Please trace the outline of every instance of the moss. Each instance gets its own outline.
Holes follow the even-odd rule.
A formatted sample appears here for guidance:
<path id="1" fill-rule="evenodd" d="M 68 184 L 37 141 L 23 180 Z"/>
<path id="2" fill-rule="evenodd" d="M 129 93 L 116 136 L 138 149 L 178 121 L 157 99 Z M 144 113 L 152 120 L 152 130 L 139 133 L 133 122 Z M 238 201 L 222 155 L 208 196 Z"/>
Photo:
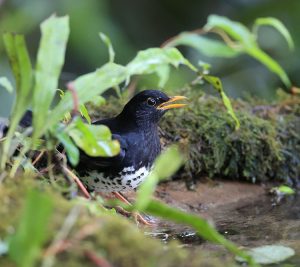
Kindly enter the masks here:
<path id="1" fill-rule="evenodd" d="M 232 266 L 233 262 L 227 254 L 225 264 L 223 258 L 219 260 L 221 257 L 205 251 L 194 253 L 188 250 L 179 247 L 178 243 L 174 241 L 167 245 L 164 245 L 160 242 L 144 235 L 136 226 L 123 217 L 111 212 L 96 211 L 89 206 L 96 204 L 78 197 L 69 201 L 55 191 L 57 190 L 49 184 L 42 183 L 29 177 L 20 177 L 15 179 L 6 178 L 4 183 L 0 184 L 0 214 L 1 220 L 0 227 L 0 239 L 4 239 L 13 233 L 19 222 L 20 216 L 27 191 L 33 187 L 37 188 L 50 196 L 53 200 L 55 208 L 50 221 L 47 233 L 47 241 L 45 245 L 45 249 L 49 246 L 61 228 L 72 208 L 76 206 L 79 207 L 79 214 L 71 231 L 67 236 L 67 240 L 71 242 L 71 247 L 62 252 L 57 254 L 55 258 L 55 266 L 74 267 L 84 266 L 91 267 L 95 266 L 93 262 L 86 256 L 87 251 L 91 251 L 97 255 L 105 259 L 114 266 L 164 266 L 216 266 Z M 16 266 L 8 257 L 1 256 L 0 259 L 0 265 L 4 267 Z M 39 261 L 36 266 L 41 265 Z"/>
<path id="2" fill-rule="evenodd" d="M 196 179 L 206 176 L 245 180 L 253 182 L 270 180 L 283 181 L 290 184 L 299 184 L 300 168 L 300 121 L 299 108 L 300 100 L 296 98 L 291 101 L 287 96 L 278 103 L 270 105 L 261 105 L 262 101 L 257 101 L 260 105 L 255 105 L 255 100 L 251 99 L 251 103 L 238 100 L 231 100 L 241 123 L 240 129 L 236 131 L 232 119 L 227 113 L 219 97 L 208 96 L 198 91 L 189 91 L 183 92 L 191 99 L 187 108 L 168 112 L 161 122 L 161 139 L 163 144 L 179 142 L 187 158 L 181 177 L 186 177 Z M 108 117 L 118 113 L 125 101 L 121 101 L 111 98 L 106 105 L 92 114 L 97 117 Z"/>

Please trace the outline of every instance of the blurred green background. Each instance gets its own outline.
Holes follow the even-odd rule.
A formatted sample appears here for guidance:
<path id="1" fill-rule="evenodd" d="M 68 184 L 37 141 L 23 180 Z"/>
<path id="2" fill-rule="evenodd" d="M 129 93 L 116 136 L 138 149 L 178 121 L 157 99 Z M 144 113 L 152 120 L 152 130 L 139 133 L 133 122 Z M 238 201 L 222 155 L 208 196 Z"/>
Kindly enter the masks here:
<path id="1" fill-rule="evenodd" d="M 163 0 L 109 0 L 0 0 L 0 30 L 1 34 L 6 31 L 24 33 L 33 61 L 35 57 L 40 35 L 39 24 L 53 13 L 70 16 L 71 33 L 66 58 L 66 62 L 61 78 L 62 87 L 68 81 L 74 79 L 77 75 L 92 71 L 107 61 L 107 48 L 101 43 L 98 33 L 103 32 L 110 37 L 116 51 L 116 59 L 117 63 L 125 64 L 132 59 L 138 50 L 159 46 L 169 38 L 183 31 L 192 30 L 203 27 L 209 14 L 216 14 L 226 16 L 233 20 L 239 21 L 250 27 L 257 17 L 273 16 L 281 20 L 289 30 L 295 42 L 296 50 L 291 52 L 282 36 L 272 28 L 265 27 L 260 30 L 259 42 L 263 49 L 280 63 L 287 72 L 294 85 L 300 86 L 300 76 L 298 75 L 300 52 L 299 46 L 300 42 L 300 0 L 247 0 L 201 1 L 193 0 L 185 1 Z M 272 73 L 259 63 L 247 56 L 241 56 L 235 59 L 207 58 L 191 49 L 184 48 L 182 51 L 192 62 L 197 63 L 200 59 L 212 64 L 212 74 L 219 76 L 223 80 L 225 91 L 232 97 L 246 97 L 253 95 L 259 98 L 272 99 L 275 95 L 276 89 L 283 86 L 276 75 Z M 13 97 L 0 87 L 0 117 L 9 115 Z M 171 81 L 167 84 L 168 88 L 180 88 L 187 82 L 186 73 L 182 71 L 175 71 L 171 77 Z M 11 76 L 6 56 L 3 50 L 3 43 L 1 39 L 0 44 L 0 76 Z M 146 79 L 144 87 L 152 87 L 156 84 L 150 79 Z"/>

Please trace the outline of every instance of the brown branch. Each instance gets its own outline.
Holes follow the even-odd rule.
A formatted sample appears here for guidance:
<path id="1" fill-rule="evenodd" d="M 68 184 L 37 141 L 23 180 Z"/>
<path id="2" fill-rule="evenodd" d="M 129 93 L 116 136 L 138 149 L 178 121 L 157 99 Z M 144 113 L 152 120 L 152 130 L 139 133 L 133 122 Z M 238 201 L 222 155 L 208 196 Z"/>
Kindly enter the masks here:
<path id="1" fill-rule="evenodd" d="M 79 188 L 82 192 L 84 196 L 88 199 L 91 199 L 91 196 L 85 187 L 77 176 L 70 170 L 65 166 L 62 166 L 62 168 L 66 175 L 67 175 L 73 179 L 75 181 Z"/>
<path id="2" fill-rule="evenodd" d="M 102 257 L 101 257 L 93 251 L 91 250 L 85 250 L 84 253 L 87 258 L 91 261 L 98 267 L 112 267 L 112 266 L 107 260 Z"/>
<path id="3" fill-rule="evenodd" d="M 178 35 L 171 37 L 165 41 L 160 45 L 161 48 L 165 47 L 171 42 L 175 39 L 179 37 L 180 34 L 179 33 Z M 207 33 L 207 31 L 202 28 L 199 28 L 191 31 L 184 32 L 187 33 L 203 34 Z"/>
<path id="4" fill-rule="evenodd" d="M 34 167 L 36 163 L 41 159 L 45 152 L 46 151 L 42 150 L 32 163 L 32 164 Z"/>
<path id="5" fill-rule="evenodd" d="M 72 96 L 73 100 L 73 105 L 74 103 L 73 110 L 73 115 L 77 115 L 79 112 L 79 102 L 78 95 L 76 91 L 74 86 L 74 82 L 70 82 L 67 84 L 67 88 L 70 92 Z"/>

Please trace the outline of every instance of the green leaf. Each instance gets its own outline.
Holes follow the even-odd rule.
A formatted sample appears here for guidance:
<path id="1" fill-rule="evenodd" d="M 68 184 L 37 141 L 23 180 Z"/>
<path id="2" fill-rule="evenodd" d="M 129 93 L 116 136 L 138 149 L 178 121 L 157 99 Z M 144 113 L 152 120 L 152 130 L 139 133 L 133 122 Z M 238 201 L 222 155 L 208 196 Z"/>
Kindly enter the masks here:
<path id="1" fill-rule="evenodd" d="M 176 172 L 183 163 L 183 159 L 180 152 L 179 151 L 178 146 L 174 145 L 169 147 L 155 160 L 155 163 L 153 168 L 153 172 L 156 173 L 160 180 L 166 179 L 168 178 Z"/>
<path id="2" fill-rule="evenodd" d="M 0 158 L 0 170 L 4 169 L 8 154 L 12 139 L 19 122 L 31 103 L 32 70 L 31 64 L 29 56 L 25 42 L 24 36 L 20 35 L 13 35 L 6 32 L 3 37 L 5 48 L 9 58 L 10 64 L 12 68 L 16 82 L 16 100 L 12 111 L 9 130 L 2 148 L 2 152 Z"/>
<path id="3" fill-rule="evenodd" d="M 279 193 L 286 195 L 291 195 L 295 194 L 295 190 L 290 187 L 285 185 L 280 185 L 282 186 L 272 188 L 272 191 L 276 191 L 275 190 Z"/>
<path id="4" fill-rule="evenodd" d="M 157 67 L 164 65 L 172 65 L 177 68 L 180 64 L 185 65 L 194 71 L 198 70 L 188 61 L 182 55 L 176 48 L 164 47 L 166 48 L 152 48 L 142 51 L 138 52 L 137 56 L 127 65 L 127 70 L 129 75 L 145 74 L 149 74 L 157 72 Z"/>
<path id="5" fill-rule="evenodd" d="M 215 88 L 219 93 L 222 99 L 223 103 L 227 110 L 228 114 L 232 117 L 235 122 L 235 128 L 238 129 L 239 129 L 240 125 L 240 123 L 232 107 L 230 100 L 224 92 L 221 80 L 217 77 L 208 75 L 204 75 L 203 78 Z"/>
<path id="6" fill-rule="evenodd" d="M 244 47 L 252 46 L 256 43 L 254 35 L 242 24 L 238 22 L 233 21 L 227 18 L 227 17 L 215 15 L 211 15 L 208 17 L 208 21 L 204 28 L 205 30 L 209 30 L 214 28 L 223 30 L 225 32 L 234 39 L 238 41 L 243 44 Z"/>
<path id="7" fill-rule="evenodd" d="M 106 103 L 106 99 L 104 97 L 100 96 L 95 96 L 95 97 L 87 103 L 91 104 L 94 107 L 99 107 L 105 104 Z"/>
<path id="8" fill-rule="evenodd" d="M 79 150 L 74 143 L 67 133 L 66 133 L 63 131 L 59 130 L 55 132 L 55 135 L 60 142 L 61 142 L 65 149 L 69 160 L 72 165 L 75 166 L 78 164 L 79 160 Z"/>
<path id="9" fill-rule="evenodd" d="M 204 219 L 198 216 L 180 210 L 166 205 L 160 202 L 154 200 L 150 200 L 147 206 L 143 209 L 146 213 L 166 219 L 181 224 L 185 224 L 190 226 L 194 228 L 200 236 L 207 240 L 215 243 L 220 244 L 230 251 L 236 255 L 240 256 L 242 258 L 252 266 L 258 266 L 252 258 L 245 252 L 239 249 L 235 244 L 228 240 L 216 231 L 214 227 L 211 225 Z"/>
<path id="10" fill-rule="evenodd" d="M 35 75 L 35 82 L 33 102 L 33 127 L 34 125 L 33 140 L 43 134 L 42 128 L 43 129 L 50 107 L 58 86 L 58 81 L 64 61 L 66 47 L 69 34 L 69 20 L 68 16 L 62 17 L 51 16 L 41 24 L 41 32 L 42 34 L 38 51 Z"/>
<path id="11" fill-rule="evenodd" d="M 9 254 L 10 258 L 16 262 L 19 267 L 29 267 L 34 266 L 35 261 L 41 256 L 41 249 L 48 235 L 47 226 L 49 222 L 51 216 L 53 212 L 53 203 L 51 198 L 47 195 L 38 191 L 32 190 L 27 195 L 24 208 L 23 213 L 19 221 L 20 222 L 16 230 L 16 232 L 11 238 L 9 244 Z"/>
<path id="12" fill-rule="evenodd" d="M 134 209 L 140 211 L 144 211 L 147 206 L 151 200 L 151 198 L 159 181 L 159 178 L 156 173 L 150 173 L 147 177 L 147 178 L 141 185 L 138 189 L 137 193 L 137 197 L 134 205 Z"/>
<path id="13" fill-rule="evenodd" d="M 279 33 L 281 33 L 287 42 L 290 50 L 294 50 L 294 43 L 292 38 L 288 30 L 281 21 L 276 18 L 272 17 L 267 17 L 263 18 L 259 18 L 255 20 L 254 27 L 253 31 L 255 35 L 257 35 L 258 29 L 261 26 L 271 26 L 275 28 Z"/>
<path id="14" fill-rule="evenodd" d="M 163 88 L 167 82 L 169 78 L 170 73 L 171 69 L 170 71 L 170 66 L 168 65 L 161 65 L 163 66 L 158 66 L 157 69 L 156 74 L 158 75 L 159 79 L 158 87 L 161 88 Z"/>
<path id="15" fill-rule="evenodd" d="M 20 86 L 20 77 L 21 79 L 20 72 L 20 67 L 16 49 L 15 44 L 15 36 L 11 33 L 6 33 L 4 34 L 3 35 L 3 39 L 4 45 L 9 61 L 16 83 L 16 87 L 19 88 Z"/>
<path id="16" fill-rule="evenodd" d="M 171 146 L 158 157 L 155 161 L 153 169 L 145 181 L 141 185 L 138 190 L 135 204 L 135 208 L 141 211 L 147 206 L 151 199 L 151 197 L 159 181 L 160 180 L 168 178 L 176 172 L 182 164 L 183 160 L 177 146 L 173 145 L 175 146 Z"/>
<path id="17" fill-rule="evenodd" d="M 115 54 L 110 38 L 108 36 L 103 33 L 98 34 L 100 35 L 101 40 L 105 43 L 108 48 L 109 56 L 109 62 L 113 63 L 115 58 Z"/>
<path id="18" fill-rule="evenodd" d="M 273 72 L 278 75 L 282 82 L 289 88 L 291 85 L 290 79 L 289 78 L 283 68 L 272 58 L 259 48 L 256 45 L 255 47 L 253 46 L 252 48 L 247 50 L 246 52 L 251 56 L 259 61 L 263 64 L 270 70 Z"/>
<path id="19" fill-rule="evenodd" d="M 5 77 L 0 77 L 0 86 L 4 87 L 9 93 L 12 93 L 14 89 L 10 81 Z"/>
<path id="20" fill-rule="evenodd" d="M 291 248 L 285 246 L 277 245 L 266 245 L 268 246 L 264 246 L 253 248 L 249 250 L 248 249 L 248 254 L 259 264 L 273 264 L 281 262 L 295 255 L 295 251 Z M 237 260 L 244 263 L 244 259 L 240 258 L 241 257 L 236 257 L 236 261 Z"/>
<path id="21" fill-rule="evenodd" d="M 84 104 L 81 104 L 79 109 L 82 116 L 86 119 L 89 124 L 91 124 L 91 119 L 89 115 L 88 111 L 85 106 Z"/>
<path id="22" fill-rule="evenodd" d="M 172 47 L 182 45 L 188 46 L 193 48 L 205 55 L 211 57 L 222 57 L 229 58 L 239 56 L 240 52 L 228 46 L 222 42 L 204 37 L 194 33 L 182 33 L 179 35 L 166 45 L 168 46 L 166 47 Z"/>
<path id="23" fill-rule="evenodd" d="M 118 154 L 120 150 L 120 145 L 118 141 L 111 139 L 111 135 L 110 131 L 108 127 L 103 125 L 91 125 L 85 124 L 79 119 L 74 123 L 74 127 L 69 130 L 68 132 L 71 137 L 78 147 L 80 147 L 87 155 L 95 157 L 98 156 L 106 157 L 109 156 L 114 156 Z"/>
<path id="24" fill-rule="evenodd" d="M 238 48 L 240 52 L 244 52 L 259 61 L 263 64 L 270 70 L 279 76 L 282 81 L 287 87 L 291 87 L 291 83 L 286 73 L 282 67 L 273 59 L 260 49 L 256 41 L 255 35 L 250 32 L 244 25 L 238 22 L 232 21 L 226 17 L 215 15 L 211 15 L 208 19 L 205 29 L 208 30 L 215 29 L 223 31 L 235 40 L 238 41 Z"/>

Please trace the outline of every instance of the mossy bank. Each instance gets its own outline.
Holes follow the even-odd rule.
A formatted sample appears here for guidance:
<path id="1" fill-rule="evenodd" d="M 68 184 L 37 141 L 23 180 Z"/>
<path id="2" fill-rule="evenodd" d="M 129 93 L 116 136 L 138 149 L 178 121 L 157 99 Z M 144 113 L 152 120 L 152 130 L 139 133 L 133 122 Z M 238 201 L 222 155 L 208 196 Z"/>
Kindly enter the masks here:
<path id="1" fill-rule="evenodd" d="M 233 106 L 241 124 L 240 128 L 236 131 L 234 122 L 225 109 L 220 98 L 206 95 L 196 90 L 188 90 L 180 93 L 186 95 L 189 99 L 187 108 L 168 112 L 161 122 L 161 139 L 163 144 L 178 142 L 186 156 L 186 160 L 183 171 L 180 176 L 189 179 L 198 179 L 202 177 L 221 177 L 232 179 L 246 180 L 252 182 L 277 181 L 286 183 L 295 186 L 299 186 L 300 166 L 300 98 L 284 95 L 276 103 L 268 104 L 252 100 L 251 103 L 238 100 L 232 100 Z M 100 109 L 92 108 L 92 116 L 99 118 L 107 117 L 117 114 L 126 101 L 111 97 Z"/>
<path id="2" fill-rule="evenodd" d="M 0 240 L 9 240 L 18 230 L 24 217 L 24 204 L 33 190 L 41 193 L 51 201 L 53 208 L 50 219 L 47 223 L 45 235 L 45 241 L 34 265 L 29 266 L 95 266 L 91 254 L 110 265 L 102 266 L 163 266 L 213 266 L 235 266 L 231 258 L 227 255 L 214 255 L 214 252 L 200 251 L 194 252 L 181 248 L 177 242 L 172 242 L 166 246 L 159 241 L 146 236 L 138 229 L 134 223 L 117 214 L 112 210 L 103 210 L 97 201 L 88 201 L 82 198 L 76 198 L 69 200 L 59 194 L 55 188 L 46 182 L 30 178 L 23 177 L 7 178 L 0 185 L 0 200 L 1 204 L 0 211 L 1 222 L 0 227 Z M 0 255 L 0 266 L 4 267 L 17 266 L 8 254 Z M 62 228 L 65 235 L 60 236 Z M 32 215 L 39 213 L 36 209 Z"/>

